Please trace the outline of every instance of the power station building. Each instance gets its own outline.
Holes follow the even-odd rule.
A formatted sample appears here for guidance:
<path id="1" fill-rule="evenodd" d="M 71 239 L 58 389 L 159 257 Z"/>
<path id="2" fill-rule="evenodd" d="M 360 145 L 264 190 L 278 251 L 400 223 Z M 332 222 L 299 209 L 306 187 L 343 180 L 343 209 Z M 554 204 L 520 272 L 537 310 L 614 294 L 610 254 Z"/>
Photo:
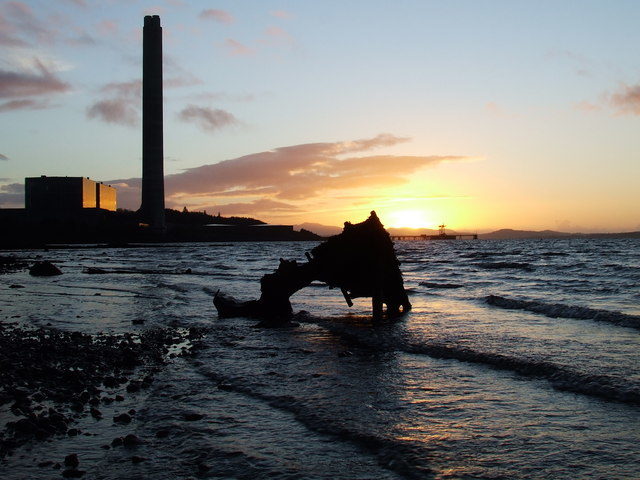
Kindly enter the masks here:
<path id="1" fill-rule="evenodd" d="M 29 214 L 40 214 L 50 216 L 71 216 L 76 215 L 87 209 L 95 209 L 115 211 L 117 206 L 116 188 L 82 177 L 54 177 L 42 176 L 25 178 L 25 208 Z"/>

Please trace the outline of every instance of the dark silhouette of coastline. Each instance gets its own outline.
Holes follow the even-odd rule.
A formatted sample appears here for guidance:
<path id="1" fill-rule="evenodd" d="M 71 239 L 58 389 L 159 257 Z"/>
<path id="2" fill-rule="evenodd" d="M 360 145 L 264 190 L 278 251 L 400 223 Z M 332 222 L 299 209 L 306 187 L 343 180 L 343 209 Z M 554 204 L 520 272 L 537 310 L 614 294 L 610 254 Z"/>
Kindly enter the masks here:
<path id="1" fill-rule="evenodd" d="M 3 227 L 3 234 L 0 238 L 0 248 L 41 248 L 53 244 L 108 244 L 112 246 L 126 246 L 132 243 L 218 242 L 239 241 L 301 241 L 318 240 L 322 237 L 306 230 L 295 231 L 291 225 L 270 225 L 253 218 L 212 216 L 202 212 L 193 212 L 165 209 L 166 223 L 166 232 L 159 236 L 156 230 L 143 223 L 140 213 L 126 210 L 110 211 L 99 209 L 83 209 L 68 216 L 52 216 L 31 214 L 26 209 L 0 209 L 0 223 Z"/>

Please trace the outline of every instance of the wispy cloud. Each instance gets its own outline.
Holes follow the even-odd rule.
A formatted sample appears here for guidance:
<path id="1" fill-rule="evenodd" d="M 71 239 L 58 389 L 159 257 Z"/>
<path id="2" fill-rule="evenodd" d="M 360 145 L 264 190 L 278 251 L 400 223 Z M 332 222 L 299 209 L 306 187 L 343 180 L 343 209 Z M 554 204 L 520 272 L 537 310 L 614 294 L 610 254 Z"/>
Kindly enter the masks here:
<path id="1" fill-rule="evenodd" d="M 204 107 L 200 107 L 195 105 L 188 105 L 178 115 L 180 119 L 186 122 L 191 122 L 196 124 L 206 131 L 210 132 L 214 132 L 224 127 L 236 124 L 238 123 L 237 119 L 230 113 L 224 110 Z"/>
<path id="2" fill-rule="evenodd" d="M 270 204 L 266 200 L 280 203 L 271 203 L 274 207 L 291 210 L 301 208 L 300 202 L 312 202 L 326 197 L 327 192 L 345 192 L 360 188 L 374 189 L 403 184 L 417 171 L 446 161 L 463 160 L 468 157 L 456 156 L 425 156 L 361 155 L 373 149 L 392 146 L 409 139 L 388 134 L 382 134 L 375 137 L 350 141 L 301 144 L 248 155 L 216 163 L 189 169 L 181 173 L 165 176 L 165 188 L 168 205 L 179 206 L 196 201 L 205 206 L 220 201 L 218 208 L 226 213 L 225 205 L 231 205 L 234 213 L 254 213 Z M 139 201 L 139 191 L 140 179 L 111 180 L 109 183 L 126 185 L 125 194 L 132 203 L 128 208 L 137 208 Z M 242 202 L 225 204 L 224 199 L 231 197 L 244 197 Z M 119 188 L 118 193 L 119 199 L 123 198 Z"/>
<path id="3" fill-rule="evenodd" d="M 50 102 L 46 100 L 20 99 L 18 100 L 12 100 L 0 103 L 0 113 L 2 112 L 18 110 L 27 109 L 32 110 L 36 110 L 48 108 L 51 106 Z"/>
<path id="4" fill-rule="evenodd" d="M 0 4 L 0 22 L 1 30 L 0 39 L 6 45 L 27 45 L 33 43 L 51 43 L 55 41 L 58 33 L 48 24 L 35 15 L 30 6 L 25 3 L 17 1 L 10 1 Z"/>
<path id="5" fill-rule="evenodd" d="M 128 81 L 107 83 L 99 91 L 99 99 L 87 107 L 86 114 L 88 118 L 100 120 L 107 123 L 133 127 L 139 126 L 140 120 L 142 83 L 140 79 Z M 164 62 L 165 70 L 173 75 L 164 79 L 164 88 L 174 88 L 191 86 L 203 83 L 198 78 L 183 69 L 170 57 L 166 57 Z"/>
<path id="6" fill-rule="evenodd" d="M 94 103 L 87 108 L 86 113 L 87 117 L 91 119 L 97 119 L 108 123 L 134 127 L 139 125 L 140 119 L 141 80 L 134 80 L 126 82 L 114 82 L 107 84 L 101 88 L 100 92 L 103 98 Z"/>
<path id="7" fill-rule="evenodd" d="M 274 10 L 276 11 L 271 11 L 269 12 L 271 16 L 282 19 L 290 19 L 294 17 L 295 16 L 291 13 L 287 11 L 281 10 Z"/>
<path id="8" fill-rule="evenodd" d="M 0 206 L 5 208 L 9 208 L 20 207 L 24 205 L 24 185 L 19 183 L 11 183 L 13 184 L 0 185 Z"/>
<path id="9" fill-rule="evenodd" d="M 223 10 L 215 9 L 206 9 L 202 10 L 198 16 L 200 19 L 207 20 L 213 20 L 219 23 L 226 24 L 232 24 L 235 20 L 233 16 L 228 12 Z"/>
<path id="10" fill-rule="evenodd" d="M 226 38 L 222 46 L 226 51 L 228 55 L 233 56 L 249 56 L 254 54 L 255 50 L 231 38 Z"/>
<path id="11" fill-rule="evenodd" d="M 302 210 L 293 204 L 272 200 L 267 198 L 263 198 L 248 202 L 229 203 L 220 205 L 210 205 L 198 207 L 199 210 L 206 210 L 210 212 L 220 212 L 225 215 L 257 215 L 265 213 L 294 213 Z"/>
<path id="12" fill-rule="evenodd" d="M 54 96 L 69 91 L 71 88 L 69 84 L 61 80 L 48 69 L 38 59 L 34 59 L 35 71 L 12 71 L 0 69 L 0 99 L 12 99 L 0 103 L 0 112 L 4 112 L 21 109 L 38 109 L 50 107 L 48 100 Z M 34 100 L 32 97 L 38 97 Z"/>
<path id="13" fill-rule="evenodd" d="M 0 98 L 11 98 L 35 96 L 54 94 L 66 92 L 70 89 L 69 85 L 59 79 L 42 64 L 39 60 L 35 59 L 36 72 L 23 72 L 0 70 Z"/>
<path id="14" fill-rule="evenodd" d="M 630 85 L 623 84 L 618 91 L 610 95 L 609 100 L 611 106 L 616 110 L 618 114 L 627 115 L 640 115 L 640 84 Z"/>
<path id="15" fill-rule="evenodd" d="M 288 45 L 293 44 L 293 37 L 283 29 L 277 26 L 270 26 L 265 29 L 263 38 L 261 42 L 268 45 L 281 45 L 285 44 Z"/>
<path id="16" fill-rule="evenodd" d="M 96 29 L 100 35 L 105 36 L 113 36 L 118 34 L 119 28 L 118 23 L 114 20 L 103 19 L 97 24 Z"/>
<path id="17" fill-rule="evenodd" d="M 135 127 L 139 124 L 139 114 L 138 109 L 133 106 L 124 98 L 114 98 L 99 101 L 87 108 L 87 117 L 91 119 L 99 119 L 107 123 L 111 123 Z"/>

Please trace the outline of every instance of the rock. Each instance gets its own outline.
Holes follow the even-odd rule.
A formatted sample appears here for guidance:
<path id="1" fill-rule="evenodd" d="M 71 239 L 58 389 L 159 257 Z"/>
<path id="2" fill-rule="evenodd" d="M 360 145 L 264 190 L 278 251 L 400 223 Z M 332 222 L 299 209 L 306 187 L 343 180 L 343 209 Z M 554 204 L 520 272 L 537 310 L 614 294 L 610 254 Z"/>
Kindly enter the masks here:
<path id="1" fill-rule="evenodd" d="M 131 458 L 132 463 L 140 463 L 146 460 L 148 460 L 147 459 L 143 457 L 133 455 Z"/>
<path id="2" fill-rule="evenodd" d="M 12 424 L 15 431 L 24 434 L 34 434 L 37 429 L 36 425 L 31 421 L 29 419 L 23 418 Z"/>
<path id="3" fill-rule="evenodd" d="M 83 273 L 90 274 L 106 274 L 107 272 L 106 270 L 96 267 L 88 267 L 84 269 Z"/>
<path id="4" fill-rule="evenodd" d="M 33 266 L 29 268 L 30 275 L 35 276 L 52 276 L 61 275 L 62 271 L 52 263 L 48 261 L 37 261 Z"/>
<path id="5" fill-rule="evenodd" d="M 80 432 L 80 430 L 75 428 L 72 428 L 68 430 L 67 433 L 68 436 L 77 436 Z"/>
<path id="6" fill-rule="evenodd" d="M 62 472 L 63 477 L 66 478 L 81 478 L 86 472 L 81 470 L 73 469 L 67 469 Z"/>
<path id="7" fill-rule="evenodd" d="M 100 448 L 107 450 L 111 448 L 111 446 L 106 444 L 102 445 Z"/>
<path id="8" fill-rule="evenodd" d="M 137 413 L 135 409 L 131 409 L 127 412 L 132 416 L 133 416 Z"/>
<path id="9" fill-rule="evenodd" d="M 144 324 L 145 320 L 143 319 L 133 319 L 131 324 L 138 325 Z"/>
<path id="10" fill-rule="evenodd" d="M 23 285 L 15 284 L 11 284 L 9 288 L 14 289 L 26 288 Z"/>
<path id="11" fill-rule="evenodd" d="M 112 440 L 111 445 L 113 447 L 115 447 L 123 445 L 123 440 L 121 437 L 117 437 Z"/>
<path id="12" fill-rule="evenodd" d="M 126 388 L 126 390 L 127 392 L 132 393 L 136 392 L 140 390 L 140 384 L 137 382 L 133 381 L 128 384 Z"/>
<path id="13" fill-rule="evenodd" d="M 124 446 L 129 447 L 130 447 L 143 443 L 136 435 L 132 434 L 129 434 L 124 437 L 123 442 Z"/>
<path id="14" fill-rule="evenodd" d="M 64 465 L 68 467 L 76 468 L 79 464 L 78 454 L 70 454 L 65 457 L 64 461 Z"/>
<path id="15" fill-rule="evenodd" d="M 129 424 L 131 421 L 131 417 L 128 413 L 123 413 L 121 414 L 113 417 L 113 421 L 116 423 Z"/>
<path id="16" fill-rule="evenodd" d="M 120 395 L 116 395 L 115 398 L 115 400 L 121 402 L 119 401 L 124 401 L 124 396 Z"/>
<path id="17" fill-rule="evenodd" d="M 192 413 L 184 413 L 183 416 L 184 420 L 189 421 L 196 421 L 202 419 L 204 416 L 204 414 Z"/>
<path id="18" fill-rule="evenodd" d="M 97 409 L 93 407 L 90 410 L 90 414 L 95 418 L 99 420 L 100 419 L 102 419 L 102 413 Z"/>
<path id="19" fill-rule="evenodd" d="M 105 387 L 109 388 L 113 388 L 118 386 L 119 382 L 118 381 L 115 377 L 111 376 L 108 376 L 103 379 L 103 383 Z"/>

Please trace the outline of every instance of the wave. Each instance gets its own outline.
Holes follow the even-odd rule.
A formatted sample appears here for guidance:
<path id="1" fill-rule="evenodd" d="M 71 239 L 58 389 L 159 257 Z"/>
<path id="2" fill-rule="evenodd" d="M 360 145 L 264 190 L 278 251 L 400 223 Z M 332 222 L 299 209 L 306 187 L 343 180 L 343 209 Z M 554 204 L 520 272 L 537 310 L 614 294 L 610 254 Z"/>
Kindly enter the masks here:
<path id="1" fill-rule="evenodd" d="M 529 263 L 513 262 L 480 262 L 475 264 L 481 268 L 488 269 L 518 269 L 526 271 L 532 271 L 535 269 Z"/>
<path id="2" fill-rule="evenodd" d="M 462 288 L 463 286 L 464 285 L 448 283 L 426 282 L 420 282 L 419 285 L 424 286 L 429 288 L 444 289 L 453 289 Z"/>
<path id="3" fill-rule="evenodd" d="M 242 394 L 266 403 L 271 407 L 292 414 L 296 420 L 310 430 L 321 434 L 328 435 L 343 441 L 347 441 L 376 456 L 380 466 L 396 473 L 405 478 L 412 479 L 428 479 L 433 478 L 433 472 L 427 465 L 429 454 L 425 449 L 408 441 L 396 439 L 392 437 L 349 428 L 341 419 L 322 416 L 317 409 L 290 395 L 277 395 L 264 392 L 247 383 L 245 379 L 231 377 L 204 368 L 202 373 L 216 383 L 219 390 Z"/>
<path id="4" fill-rule="evenodd" d="M 616 325 L 638 329 L 640 329 L 640 316 L 625 314 L 620 312 L 554 303 L 547 303 L 539 301 L 512 299 L 494 295 L 490 295 L 485 298 L 486 303 L 490 305 L 502 308 L 523 310 L 544 315 L 553 318 L 561 317 L 571 319 L 592 320 L 608 322 Z"/>
<path id="5" fill-rule="evenodd" d="M 312 323 L 317 323 L 354 344 L 367 349 L 390 352 L 398 351 L 411 354 L 424 355 L 438 359 L 451 359 L 488 366 L 500 370 L 511 371 L 522 376 L 547 380 L 555 389 L 633 405 L 640 405 L 640 387 L 606 375 L 585 373 L 543 360 L 516 357 L 493 352 L 484 352 L 457 345 L 437 343 L 421 343 L 395 335 L 388 331 L 384 333 L 373 330 L 369 332 L 351 329 L 348 325 L 335 323 L 328 320 L 314 318 Z"/>

